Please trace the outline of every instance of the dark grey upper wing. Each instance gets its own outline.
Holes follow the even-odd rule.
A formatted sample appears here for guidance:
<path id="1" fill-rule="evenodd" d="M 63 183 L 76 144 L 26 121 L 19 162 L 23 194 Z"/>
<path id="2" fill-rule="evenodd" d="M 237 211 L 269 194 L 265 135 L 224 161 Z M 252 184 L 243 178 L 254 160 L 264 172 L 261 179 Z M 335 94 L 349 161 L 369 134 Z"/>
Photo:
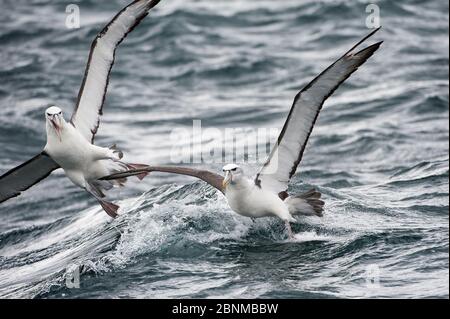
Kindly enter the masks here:
<path id="1" fill-rule="evenodd" d="M 224 194 L 223 185 L 223 177 L 215 173 L 209 171 L 203 170 L 194 169 L 185 167 L 159 166 L 148 166 L 147 168 L 141 169 L 131 170 L 111 175 L 101 178 L 103 180 L 111 180 L 124 178 L 141 174 L 144 172 L 161 172 L 177 174 L 190 176 L 198 178 L 206 182 L 220 191 Z"/>
<path id="2" fill-rule="evenodd" d="M 378 49 L 382 42 L 374 44 L 358 52 L 354 52 L 356 48 L 375 33 L 378 28 L 365 37 L 340 58 L 314 79 L 298 93 L 276 144 L 273 149 L 269 158 L 255 178 L 255 184 L 279 193 L 287 190 L 289 181 L 296 171 L 301 160 L 308 140 L 324 103 L 327 98 L 353 73 Z"/>
<path id="3" fill-rule="evenodd" d="M 40 181 L 48 176 L 51 172 L 60 166 L 44 152 L 42 152 L 28 161 L 12 169 L 0 177 L 0 203 L 18 195 Z"/>

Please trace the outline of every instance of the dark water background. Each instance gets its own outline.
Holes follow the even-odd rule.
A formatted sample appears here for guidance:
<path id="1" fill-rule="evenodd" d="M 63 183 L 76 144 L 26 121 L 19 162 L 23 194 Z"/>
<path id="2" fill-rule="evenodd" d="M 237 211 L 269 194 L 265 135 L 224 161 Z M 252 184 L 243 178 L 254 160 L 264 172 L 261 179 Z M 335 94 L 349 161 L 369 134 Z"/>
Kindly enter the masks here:
<path id="1" fill-rule="evenodd" d="M 293 193 L 315 186 L 325 195 L 326 211 L 324 218 L 302 218 L 295 227 L 296 240 L 288 241 L 281 221 L 273 219 L 250 220 L 232 213 L 222 196 L 204 184 L 185 177 L 154 175 L 112 195 L 121 200 L 121 217 L 112 222 L 93 200 L 58 172 L 21 196 L 0 205 L 0 296 L 29 298 L 178 297 L 231 297 L 353 298 L 433 297 L 448 298 L 449 206 L 449 77 L 448 1 L 378 1 L 383 28 L 374 40 L 385 40 L 385 44 L 325 105 L 300 168 L 291 185 Z M 170 132 L 175 128 L 191 128 L 193 119 L 200 119 L 204 127 L 282 127 L 295 92 L 366 34 L 366 1 L 250 1 L 164 0 L 125 41 L 118 51 L 102 121 L 95 143 L 105 146 L 116 143 L 124 150 L 128 161 L 158 164 L 170 164 Z M 0 149 L 0 173 L 37 154 L 46 142 L 43 113 L 47 105 L 57 103 L 70 115 L 77 94 L 92 38 L 127 1 L 94 1 L 0 0 Z M 81 29 L 69 30 L 64 26 L 66 5 L 73 2 L 81 7 Z M 76 268 L 81 269 L 81 289 L 67 289 L 64 278 Z M 368 274 L 378 274 L 379 284 L 367 282 Z M 203 164 L 205 168 L 219 170 L 223 163 Z"/>

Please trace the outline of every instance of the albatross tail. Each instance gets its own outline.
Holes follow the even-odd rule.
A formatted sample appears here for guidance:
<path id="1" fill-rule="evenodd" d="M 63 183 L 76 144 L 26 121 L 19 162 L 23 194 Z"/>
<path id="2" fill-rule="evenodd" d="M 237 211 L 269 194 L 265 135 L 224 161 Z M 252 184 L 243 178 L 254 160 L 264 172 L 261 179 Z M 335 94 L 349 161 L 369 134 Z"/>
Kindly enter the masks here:
<path id="1" fill-rule="evenodd" d="M 287 197 L 285 200 L 286 205 L 288 206 L 289 212 L 293 215 L 315 216 L 322 217 L 323 215 L 323 211 L 324 201 L 321 200 L 321 193 L 315 189 L 311 189 L 305 193 Z"/>

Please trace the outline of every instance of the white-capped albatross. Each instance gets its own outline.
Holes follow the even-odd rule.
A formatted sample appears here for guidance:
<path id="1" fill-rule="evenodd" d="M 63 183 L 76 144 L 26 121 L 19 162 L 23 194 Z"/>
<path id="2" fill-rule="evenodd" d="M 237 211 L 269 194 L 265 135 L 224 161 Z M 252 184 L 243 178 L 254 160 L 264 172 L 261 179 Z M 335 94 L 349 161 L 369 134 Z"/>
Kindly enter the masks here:
<path id="1" fill-rule="evenodd" d="M 109 148 L 98 147 L 93 144 L 94 138 L 98 128 L 109 80 L 110 72 L 114 61 L 116 48 L 123 40 L 140 22 L 161 0 L 136 0 L 121 10 L 103 29 L 96 37 L 91 46 L 87 65 L 74 112 L 69 122 L 65 121 L 61 109 L 55 105 L 50 107 L 45 111 L 47 140 L 43 152 L 17 167 L 12 169 L 0 177 L 0 203 L 18 195 L 46 177 L 55 169 L 62 168 L 69 179 L 76 185 L 84 189 L 95 197 L 108 215 L 114 218 L 117 214 L 118 206 L 105 200 L 104 191 L 108 190 L 114 186 L 123 184 L 124 179 L 113 181 L 99 181 L 98 178 L 116 172 L 144 167 L 140 165 L 122 162 L 122 152 L 113 147 Z M 142 178 L 144 174 L 137 176 Z"/>
<path id="2" fill-rule="evenodd" d="M 324 203 L 321 199 L 321 193 L 314 189 L 302 194 L 289 195 L 287 191 L 289 181 L 295 173 L 303 155 L 307 142 L 326 99 L 379 48 L 382 42 L 375 43 L 355 53 L 356 48 L 375 33 L 378 28 L 364 38 L 302 89 L 296 96 L 292 107 L 276 144 L 272 150 L 270 156 L 254 179 L 250 179 L 245 176 L 242 168 L 235 164 L 229 164 L 223 167 L 224 177 L 212 172 L 184 167 L 164 166 L 155 166 L 123 172 L 102 178 L 102 180 L 113 180 L 147 172 L 165 172 L 193 176 L 201 179 L 219 190 L 226 196 L 228 203 L 232 210 L 241 215 L 254 218 L 270 216 L 276 216 L 284 220 L 290 237 L 293 236 L 289 222 L 295 222 L 293 215 L 309 215 L 322 216 Z"/>

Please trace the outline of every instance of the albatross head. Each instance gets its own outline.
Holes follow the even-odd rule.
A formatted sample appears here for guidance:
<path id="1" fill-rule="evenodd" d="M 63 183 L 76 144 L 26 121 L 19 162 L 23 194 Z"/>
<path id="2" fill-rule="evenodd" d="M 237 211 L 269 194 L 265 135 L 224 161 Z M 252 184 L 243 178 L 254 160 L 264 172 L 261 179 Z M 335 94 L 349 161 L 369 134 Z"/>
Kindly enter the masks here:
<path id="1" fill-rule="evenodd" d="M 243 169 L 237 165 L 235 164 L 229 164 L 223 167 L 223 171 L 225 175 L 223 182 L 223 188 L 226 188 L 230 183 L 233 184 L 239 181 L 244 175 Z"/>
<path id="2" fill-rule="evenodd" d="M 49 134 L 53 133 L 57 135 L 60 140 L 61 140 L 61 132 L 64 126 L 65 122 L 64 118 L 62 114 L 62 110 L 59 107 L 55 106 L 51 106 L 45 111 L 46 121 L 47 130 L 47 134 Z"/>

